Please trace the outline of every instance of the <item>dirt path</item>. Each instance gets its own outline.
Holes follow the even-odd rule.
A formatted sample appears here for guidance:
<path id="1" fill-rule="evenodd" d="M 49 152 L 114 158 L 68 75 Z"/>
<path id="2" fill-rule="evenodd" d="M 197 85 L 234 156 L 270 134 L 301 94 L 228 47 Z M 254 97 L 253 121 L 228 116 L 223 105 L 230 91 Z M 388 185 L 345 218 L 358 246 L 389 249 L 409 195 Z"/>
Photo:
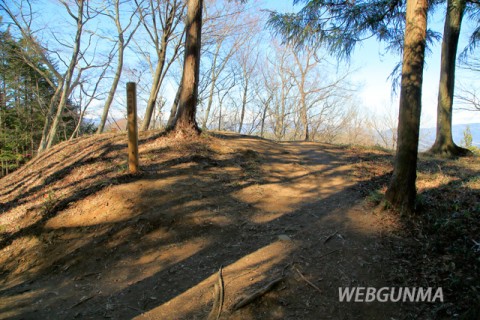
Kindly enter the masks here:
<path id="1" fill-rule="evenodd" d="M 1 242 L 0 319 L 100 319 L 206 319 L 212 307 L 213 286 L 218 280 L 218 269 L 223 266 L 224 303 L 221 319 L 397 319 L 401 306 L 397 304 L 338 302 L 338 288 L 355 286 L 376 287 L 390 286 L 388 251 L 382 244 L 382 237 L 394 224 L 371 210 L 364 203 L 363 184 L 384 179 L 384 175 L 358 178 L 360 156 L 346 148 L 310 143 L 275 143 L 257 138 L 223 135 L 205 142 L 172 148 L 157 139 L 145 140 L 140 149 L 143 174 L 127 178 L 120 170 L 115 177 L 89 172 L 96 178 L 81 186 L 74 174 L 85 171 L 91 160 L 59 179 L 58 183 L 69 181 L 73 190 L 87 190 L 93 184 L 98 188 L 61 206 L 59 210 L 49 210 L 47 218 L 37 218 L 28 207 L 23 214 L 9 214 L 18 207 L 13 203 L 1 218 L 0 223 L 9 232 Z M 231 311 L 235 302 L 279 277 L 284 279 L 269 292 L 237 311 Z M 6 188 L 2 200 L 23 197 Z M 21 182 L 1 181 L 5 185 L 14 187 Z M 69 197 L 67 189 L 62 189 L 61 200 Z M 119 148 L 112 149 L 110 157 L 118 156 Z M 56 194 L 60 193 L 53 183 L 50 187 Z M 16 222 L 20 230 L 11 231 Z M 48 190 L 45 186 L 36 190 Z"/>

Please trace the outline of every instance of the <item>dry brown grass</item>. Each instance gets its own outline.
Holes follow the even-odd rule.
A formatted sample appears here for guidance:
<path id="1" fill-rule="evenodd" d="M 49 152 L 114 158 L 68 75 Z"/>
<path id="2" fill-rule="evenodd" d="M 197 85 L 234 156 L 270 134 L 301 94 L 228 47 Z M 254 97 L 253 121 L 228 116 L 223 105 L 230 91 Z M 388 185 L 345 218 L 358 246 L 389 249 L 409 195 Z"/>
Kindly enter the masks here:
<path id="1" fill-rule="evenodd" d="M 340 319 L 382 319 L 403 313 L 404 317 L 440 319 L 475 310 L 480 272 L 477 247 L 473 241 L 478 241 L 480 184 L 478 159 L 444 160 L 421 157 L 418 176 L 419 216 L 401 217 L 387 210 L 382 195 L 389 181 L 392 155 L 379 150 L 311 143 L 277 143 L 267 140 L 230 134 L 204 134 L 186 139 L 154 132 L 140 135 L 140 174 L 131 176 L 127 173 L 126 138 L 124 134 L 109 134 L 62 143 L 0 181 L 0 318 L 36 318 L 111 317 L 121 319 L 137 317 L 194 319 L 206 316 L 210 312 L 212 290 L 218 268 L 223 264 L 226 289 L 224 318 L 235 319 Z M 423 306 L 340 304 L 337 295 L 339 286 L 423 286 L 445 287 L 448 303 Z M 280 275 L 286 277 L 279 287 L 241 310 L 229 314 L 229 309 L 240 296 L 251 294 Z M 305 279 L 318 287 L 322 293 L 307 283 Z"/>

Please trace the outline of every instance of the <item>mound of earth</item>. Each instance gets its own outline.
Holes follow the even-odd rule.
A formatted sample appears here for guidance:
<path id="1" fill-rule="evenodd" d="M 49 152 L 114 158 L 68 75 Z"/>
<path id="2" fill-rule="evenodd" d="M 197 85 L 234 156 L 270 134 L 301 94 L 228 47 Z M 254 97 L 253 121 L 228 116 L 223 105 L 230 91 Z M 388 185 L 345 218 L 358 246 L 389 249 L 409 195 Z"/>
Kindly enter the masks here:
<path id="1" fill-rule="evenodd" d="M 382 186 L 388 182 L 391 156 L 383 152 L 315 143 L 297 142 L 278 143 L 260 138 L 221 133 L 206 135 L 187 141 L 154 132 L 140 136 L 140 174 L 128 175 L 126 138 L 124 134 L 108 134 L 64 142 L 0 181 L 0 319 L 203 319 L 210 318 L 233 319 L 398 319 L 404 305 L 392 303 L 353 303 L 339 302 L 339 287 L 392 287 L 392 268 L 395 264 L 384 241 L 398 225 L 393 215 L 376 211 L 364 201 L 372 186 Z"/>

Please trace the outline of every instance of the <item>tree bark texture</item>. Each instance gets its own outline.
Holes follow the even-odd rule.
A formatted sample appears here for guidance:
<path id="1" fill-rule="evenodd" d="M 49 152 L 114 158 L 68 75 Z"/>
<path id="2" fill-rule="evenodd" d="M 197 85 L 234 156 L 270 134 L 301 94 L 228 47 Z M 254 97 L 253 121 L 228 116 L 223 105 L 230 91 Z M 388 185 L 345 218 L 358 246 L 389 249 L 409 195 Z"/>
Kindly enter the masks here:
<path id="1" fill-rule="evenodd" d="M 192 131 L 198 133 L 201 132 L 196 122 L 196 111 L 198 100 L 199 71 L 200 63 L 201 35 L 203 0 L 188 0 L 187 5 L 186 35 L 184 64 L 177 114 L 173 126 L 173 130 L 178 131 Z"/>
<path id="2" fill-rule="evenodd" d="M 402 76 L 399 111 L 398 140 L 393 175 L 386 194 L 387 200 L 398 210 L 403 213 L 413 213 L 415 208 L 416 188 L 416 174 L 421 107 L 422 86 L 425 48 L 426 42 L 427 18 L 428 0 L 408 0 L 407 5 L 402 72 Z"/>
<path id="3" fill-rule="evenodd" d="M 468 149 L 461 148 L 454 143 L 452 135 L 452 123 L 453 103 L 455 80 L 456 58 L 459 38 L 462 20 L 466 5 L 466 0 L 448 0 L 442 45 L 441 60 L 441 66 L 438 98 L 437 111 L 437 120 L 436 139 L 434 144 L 430 150 L 430 153 L 437 154 L 444 156 L 457 156 L 466 155 L 470 153 Z"/>

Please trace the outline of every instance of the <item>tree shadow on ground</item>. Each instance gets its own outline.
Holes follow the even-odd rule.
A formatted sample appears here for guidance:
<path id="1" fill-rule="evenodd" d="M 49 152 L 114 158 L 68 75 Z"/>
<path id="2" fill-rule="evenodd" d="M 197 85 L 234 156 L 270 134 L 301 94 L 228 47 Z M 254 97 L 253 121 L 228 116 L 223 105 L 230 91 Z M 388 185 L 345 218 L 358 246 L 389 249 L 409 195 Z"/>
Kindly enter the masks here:
<path id="1" fill-rule="evenodd" d="M 375 253 L 377 232 L 358 220 L 365 215 L 362 204 L 365 189 L 381 186 L 388 180 L 389 173 L 375 175 L 346 185 L 330 183 L 341 177 L 352 177 L 356 168 L 348 165 L 357 157 L 332 146 L 322 147 L 313 144 L 299 151 L 300 143 L 275 147 L 262 139 L 263 151 L 247 151 L 257 148 L 250 138 L 229 136 L 223 140 L 232 140 L 234 151 L 221 153 L 211 148 L 199 148 L 196 153 L 158 160 L 165 148 L 153 146 L 142 156 L 145 163 L 139 176 L 117 175 L 114 183 L 91 185 L 85 189 L 80 189 L 58 202 L 37 222 L 9 236 L 3 247 L 22 240 L 26 250 L 10 253 L 0 273 L 5 276 L 1 291 L 0 318 L 47 319 L 100 318 L 130 319 L 137 316 L 186 319 L 205 318 L 211 307 L 211 293 L 217 269 L 223 264 L 227 296 L 226 305 L 227 310 L 240 295 L 249 293 L 281 274 L 287 274 L 280 291 L 265 296 L 265 301 L 252 304 L 262 312 L 246 308 L 228 316 L 239 319 L 271 319 L 294 318 L 313 319 L 324 313 L 332 318 L 362 316 L 380 320 L 397 310 L 397 306 L 377 304 L 370 305 L 338 304 L 338 287 L 355 285 L 378 286 L 388 285 L 389 276 L 379 263 L 384 258 Z M 294 205 L 284 210 L 269 210 L 261 205 L 266 197 L 255 198 L 252 192 L 243 197 L 241 193 L 252 188 L 264 188 L 290 188 L 306 197 L 289 199 Z M 93 204 L 73 213 L 92 218 L 68 225 L 70 203 L 80 204 L 90 199 Z M 314 282 L 321 288 L 322 294 L 298 278 L 300 274 L 322 275 L 327 281 Z M 123 148 L 123 143 L 105 147 L 98 158 L 108 158 Z M 65 179 L 72 170 L 51 173 L 57 179 Z M 99 180 L 104 173 L 100 171 L 84 181 Z M 111 217 L 104 213 L 113 205 L 116 215 Z M 342 236 L 326 241 L 335 231 Z M 295 171 L 290 175 L 281 175 L 288 169 Z M 279 240 L 279 235 L 284 235 L 292 240 Z M 92 215 L 90 210 L 98 210 L 98 215 Z"/>

